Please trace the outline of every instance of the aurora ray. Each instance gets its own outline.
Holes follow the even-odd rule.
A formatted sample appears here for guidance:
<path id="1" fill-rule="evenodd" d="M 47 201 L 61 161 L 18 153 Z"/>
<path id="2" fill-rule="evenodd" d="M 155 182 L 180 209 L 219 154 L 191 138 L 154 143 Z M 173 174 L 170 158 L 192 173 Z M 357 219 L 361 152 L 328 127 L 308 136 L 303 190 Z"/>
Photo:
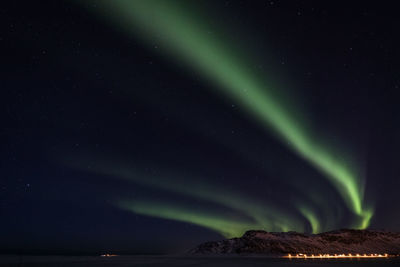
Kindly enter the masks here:
<path id="1" fill-rule="evenodd" d="M 287 147 L 310 163 L 326 177 L 338 191 L 350 210 L 360 218 L 360 222 L 357 222 L 356 228 L 366 228 L 373 214 L 372 209 L 363 204 L 364 194 L 364 180 L 350 166 L 355 166 L 354 162 L 343 162 L 343 156 L 325 143 L 322 138 L 313 135 L 311 129 L 307 129 L 304 121 L 298 121 L 296 114 L 301 112 L 282 105 L 285 99 L 278 99 L 272 92 L 271 86 L 267 84 L 264 78 L 254 74 L 251 69 L 251 64 L 241 58 L 241 52 L 236 52 L 217 35 L 210 36 L 206 28 L 202 25 L 202 21 L 193 14 L 188 14 L 173 1 L 161 1 L 149 0 L 143 1 L 127 0 L 99 1 L 86 1 L 85 4 L 95 3 L 96 9 L 92 4 L 89 8 L 105 17 L 128 34 L 133 34 L 150 43 L 160 43 L 160 49 L 173 60 L 181 63 L 196 71 L 214 85 L 213 88 L 237 102 L 264 127 L 274 133 Z"/>
<path id="2" fill-rule="evenodd" d="M 314 234 L 320 233 L 321 231 L 321 226 L 318 218 L 314 211 L 307 206 L 305 205 L 298 205 L 298 209 L 309 222 L 311 226 L 312 232 Z"/>

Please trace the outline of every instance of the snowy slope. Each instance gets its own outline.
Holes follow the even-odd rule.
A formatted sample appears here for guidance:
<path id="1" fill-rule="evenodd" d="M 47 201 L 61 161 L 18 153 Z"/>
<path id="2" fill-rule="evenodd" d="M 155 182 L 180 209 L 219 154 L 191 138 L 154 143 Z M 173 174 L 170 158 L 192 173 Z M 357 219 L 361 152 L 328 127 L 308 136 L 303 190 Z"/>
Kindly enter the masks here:
<path id="1" fill-rule="evenodd" d="M 213 242 L 207 242 L 202 244 L 190 251 L 190 253 L 199 254 L 260 254 L 277 255 L 302 253 L 305 254 L 332 254 L 353 253 L 368 254 L 373 253 L 382 254 L 386 253 L 391 254 L 400 254 L 400 233 L 368 230 L 349 230 L 346 229 L 313 235 L 302 234 L 294 232 L 279 233 L 260 231 L 248 231 L 242 237 Z"/>

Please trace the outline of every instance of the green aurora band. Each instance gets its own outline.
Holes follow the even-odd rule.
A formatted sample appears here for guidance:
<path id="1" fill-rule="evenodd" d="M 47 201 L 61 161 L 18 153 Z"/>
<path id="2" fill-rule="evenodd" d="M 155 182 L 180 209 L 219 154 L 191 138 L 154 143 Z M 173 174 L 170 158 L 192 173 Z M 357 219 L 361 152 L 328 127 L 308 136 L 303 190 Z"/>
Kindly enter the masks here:
<path id="1" fill-rule="evenodd" d="M 229 220 L 227 217 L 219 215 L 211 214 L 209 212 L 202 212 L 188 208 L 185 208 L 163 202 L 163 203 L 148 201 L 127 201 L 126 200 L 117 202 L 118 206 L 129 211 L 139 214 L 173 220 L 185 222 L 201 226 L 215 231 L 228 238 L 240 236 L 248 229 L 258 229 L 259 225 L 254 223 L 249 223 L 234 219 Z"/>
<path id="2" fill-rule="evenodd" d="M 227 187 L 212 185 L 202 182 L 202 178 L 189 175 L 191 179 L 187 179 L 186 175 L 175 173 L 169 173 L 164 171 L 160 174 L 154 175 L 136 170 L 131 164 L 112 163 L 108 160 L 100 160 L 98 159 L 90 163 L 91 167 L 89 170 L 79 163 L 72 163 L 72 165 L 78 169 L 118 178 L 133 182 L 148 187 L 170 192 L 201 201 L 212 202 L 217 205 L 228 209 L 237 213 L 246 215 L 244 220 L 240 215 L 234 218 L 225 214 L 212 212 L 210 209 L 193 211 L 193 208 L 186 207 L 179 203 L 172 203 L 168 200 L 158 201 L 142 199 L 129 200 L 123 199 L 116 201 L 117 206 L 136 213 L 149 216 L 186 222 L 202 226 L 213 230 L 228 238 L 241 236 L 246 231 L 250 229 L 260 229 L 272 231 L 285 231 L 294 230 L 300 232 L 304 232 L 304 223 L 297 217 L 277 206 L 265 203 L 265 201 L 255 200 L 254 197 L 250 198 L 241 193 L 233 191 Z"/>
<path id="3" fill-rule="evenodd" d="M 305 124 L 296 119 L 296 114 L 300 111 L 294 111 L 292 107 L 285 107 L 281 104 L 284 99 L 278 99 L 273 93 L 271 87 L 266 85 L 265 81 L 261 75 L 256 75 L 247 61 L 241 59 L 241 54 L 230 47 L 216 34 L 210 35 L 201 19 L 194 14 L 179 7 L 177 1 L 137 0 L 88 0 L 83 3 L 89 9 L 100 14 L 127 34 L 133 34 L 152 44 L 156 43 L 160 45 L 160 50 L 173 59 L 197 72 L 214 85 L 213 87 L 240 104 L 243 108 L 266 128 L 274 133 L 286 146 L 311 164 L 327 178 L 337 190 L 349 208 L 358 218 L 355 227 L 362 229 L 368 227 L 370 220 L 373 215 L 373 210 L 364 204 L 364 179 L 359 178 L 357 172 L 348 167 L 349 162 L 344 161 L 342 155 L 311 134 L 311 131 L 305 128 Z M 303 214 L 308 218 L 315 229 L 317 229 L 314 216 L 303 210 Z M 170 213 L 167 217 L 173 217 Z"/>

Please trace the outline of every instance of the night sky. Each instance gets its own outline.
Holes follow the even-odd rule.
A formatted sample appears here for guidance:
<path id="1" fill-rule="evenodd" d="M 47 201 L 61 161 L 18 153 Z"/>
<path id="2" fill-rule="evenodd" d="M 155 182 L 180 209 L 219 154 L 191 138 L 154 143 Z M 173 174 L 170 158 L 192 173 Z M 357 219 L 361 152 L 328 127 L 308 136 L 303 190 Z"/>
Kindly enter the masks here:
<path id="1" fill-rule="evenodd" d="M 241 236 L 246 230 L 289 231 L 316 233 L 343 228 L 400 230 L 399 158 L 400 144 L 399 94 L 400 80 L 400 19 L 395 1 L 249 1 L 139 0 L 27 1 L 5 1 L 0 9 L 1 84 L 0 225 L 0 252 L 87 253 L 115 251 L 121 253 L 173 253 L 185 251 L 202 242 Z"/>

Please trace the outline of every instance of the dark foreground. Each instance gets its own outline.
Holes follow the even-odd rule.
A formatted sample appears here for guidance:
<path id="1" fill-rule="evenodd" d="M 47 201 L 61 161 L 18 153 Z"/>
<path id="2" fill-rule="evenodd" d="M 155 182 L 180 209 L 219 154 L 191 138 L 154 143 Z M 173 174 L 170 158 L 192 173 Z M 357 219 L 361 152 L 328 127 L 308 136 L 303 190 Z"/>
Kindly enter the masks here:
<path id="1" fill-rule="evenodd" d="M 0 266 L 36 266 L 45 267 L 49 266 L 66 267 L 97 266 L 136 267 L 143 266 L 150 267 L 155 266 L 170 267 L 179 266 L 177 267 L 193 266 L 222 267 L 227 266 L 231 267 L 242 266 L 262 266 L 266 267 L 271 266 L 288 266 L 292 265 L 301 266 L 312 266 L 316 267 L 321 266 L 400 266 L 400 258 L 376 259 L 360 259 L 336 260 L 298 259 L 292 260 L 276 258 L 255 257 L 233 256 L 229 257 L 225 256 L 213 257 L 184 257 L 162 256 L 121 256 L 106 258 L 90 256 L 0 256 Z"/>

